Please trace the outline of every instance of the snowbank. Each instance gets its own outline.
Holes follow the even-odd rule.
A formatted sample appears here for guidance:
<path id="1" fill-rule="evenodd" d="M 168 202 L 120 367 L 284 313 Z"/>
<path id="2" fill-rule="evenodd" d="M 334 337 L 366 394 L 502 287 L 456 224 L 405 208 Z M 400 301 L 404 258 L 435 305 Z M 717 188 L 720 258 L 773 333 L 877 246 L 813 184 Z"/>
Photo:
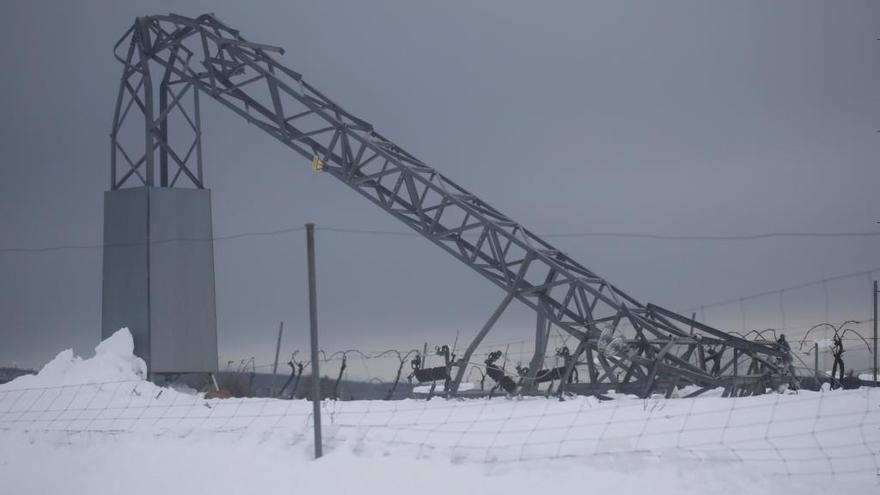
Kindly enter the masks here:
<path id="1" fill-rule="evenodd" d="M 713 468 L 685 463 L 618 457 L 588 463 L 575 459 L 563 459 L 518 466 L 476 465 L 378 455 L 369 451 L 355 452 L 350 449 L 329 452 L 320 460 L 312 461 L 302 449 L 291 448 L 278 439 L 259 443 L 247 438 L 230 440 L 211 438 L 189 441 L 163 437 L 135 441 L 116 438 L 76 441 L 71 445 L 64 440 L 30 443 L 25 438 L 0 444 L 0 469 L 4 488 L 13 495 L 79 493 L 94 495 L 140 495 L 205 493 L 213 495 L 262 493 L 390 495 L 415 492 L 421 495 L 447 495 L 451 492 L 502 495 L 578 492 L 589 493 L 672 495 L 819 495 L 850 493 L 872 493 L 873 485 L 842 480 L 830 481 L 760 477 L 734 464 Z"/>
<path id="2" fill-rule="evenodd" d="M 74 355 L 72 348 L 62 351 L 35 375 L 26 375 L 0 386 L 0 390 L 7 390 L 25 388 L 54 387 L 95 383 L 104 383 L 131 380 L 145 380 L 148 368 L 143 360 L 134 355 L 134 345 L 133 338 L 128 328 L 122 328 L 96 346 L 94 358 L 86 359 Z"/>
<path id="3" fill-rule="evenodd" d="M 749 398 L 642 399 L 620 396 L 609 402 L 583 396 L 562 402 L 545 398 L 323 402 L 325 458 L 313 462 L 311 403 L 268 399 L 210 399 L 155 386 L 144 380 L 144 363 L 133 355 L 131 335 L 123 329 L 97 347 L 95 356 L 85 360 L 63 351 L 35 376 L 23 377 L 0 387 L 0 478 L 9 494 L 58 493 L 74 486 L 82 493 L 180 493 L 197 490 L 220 494 L 289 488 L 327 493 L 386 493 L 419 487 L 418 492 L 427 495 L 460 487 L 483 493 L 532 493 L 538 490 L 583 487 L 620 494 L 633 493 L 791 493 L 801 494 L 876 490 L 880 468 L 880 389 L 775 394 Z"/>

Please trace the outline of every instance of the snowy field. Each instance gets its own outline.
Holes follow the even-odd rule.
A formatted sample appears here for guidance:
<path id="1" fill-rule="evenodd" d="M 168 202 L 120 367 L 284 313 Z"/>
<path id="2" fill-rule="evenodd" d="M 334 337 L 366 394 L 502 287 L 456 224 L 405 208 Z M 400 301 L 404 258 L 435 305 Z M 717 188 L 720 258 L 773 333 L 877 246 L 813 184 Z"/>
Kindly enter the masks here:
<path id="1" fill-rule="evenodd" d="M 754 398 L 639 399 L 617 395 L 611 402 L 581 397 L 562 402 L 542 398 L 323 402 L 322 407 L 325 458 L 312 460 L 311 402 L 268 399 L 206 399 L 197 393 L 158 387 L 144 380 L 144 362 L 133 356 L 131 336 L 122 330 L 96 348 L 95 358 L 81 359 L 64 350 L 36 376 L 24 376 L 0 387 L 0 494 L 73 493 L 108 494 L 292 492 L 339 493 L 397 493 L 414 491 L 422 495 L 455 491 L 511 494 L 552 490 L 613 491 L 617 494 L 762 493 L 880 493 L 880 389 L 773 394 Z"/>

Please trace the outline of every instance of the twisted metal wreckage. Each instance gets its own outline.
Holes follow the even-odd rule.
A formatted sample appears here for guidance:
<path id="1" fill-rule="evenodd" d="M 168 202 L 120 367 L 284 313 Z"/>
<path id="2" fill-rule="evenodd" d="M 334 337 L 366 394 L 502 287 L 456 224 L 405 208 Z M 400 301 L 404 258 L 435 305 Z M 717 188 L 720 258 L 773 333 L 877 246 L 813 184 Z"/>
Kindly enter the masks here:
<path id="1" fill-rule="evenodd" d="M 572 336 L 578 343 L 560 378 L 560 391 L 600 394 L 610 389 L 644 396 L 690 385 L 691 397 L 720 386 L 731 396 L 764 393 L 766 389 L 796 382 L 787 345 L 756 343 L 721 331 L 658 306 L 641 303 L 377 132 L 370 123 L 349 113 L 273 57 L 284 53 L 283 48 L 251 42 L 210 14 L 192 18 L 171 14 L 138 17 L 114 48 L 114 55 L 124 66 L 115 109 L 112 132 L 111 186 L 115 190 L 126 185 L 204 188 L 200 120 L 200 95 L 208 96 L 312 162 L 313 169 L 335 177 L 503 290 L 505 296 L 464 352 L 450 381 L 449 395 L 454 395 L 478 346 L 514 298 L 537 312 L 534 353 L 522 382 L 522 391 L 534 392 L 552 326 Z M 576 365 L 588 368 L 588 379 L 574 385 L 567 382 Z M 135 125 L 133 142 L 126 142 L 126 124 Z M 131 117 L 133 107 L 144 119 Z"/>

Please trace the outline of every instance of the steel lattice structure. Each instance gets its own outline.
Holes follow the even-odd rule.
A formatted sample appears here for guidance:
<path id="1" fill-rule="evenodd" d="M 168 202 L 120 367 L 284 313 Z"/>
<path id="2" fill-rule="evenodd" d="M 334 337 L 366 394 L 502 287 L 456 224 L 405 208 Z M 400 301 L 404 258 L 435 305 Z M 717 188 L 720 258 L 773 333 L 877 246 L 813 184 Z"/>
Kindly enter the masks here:
<path id="1" fill-rule="evenodd" d="M 466 350 L 452 388 L 455 392 L 474 351 L 511 301 L 516 299 L 537 312 L 535 350 L 526 384 L 541 366 L 551 325 L 576 338 L 579 343 L 574 353 L 577 365 L 589 367 L 589 383 L 567 387 L 595 393 L 611 388 L 634 392 L 644 396 L 661 389 L 670 392 L 676 386 L 697 385 L 696 393 L 723 385 L 730 394 L 764 393 L 764 388 L 793 380 L 788 353 L 778 347 L 747 341 L 653 305 L 642 304 L 376 131 L 370 123 L 349 113 L 272 56 L 284 49 L 249 41 L 210 14 L 193 19 L 173 14 L 139 17 L 114 48 L 115 57 L 124 64 L 111 135 L 112 147 L 111 188 L 116 189 L 129 185 L 203 187 L 199 95 L 206 95 L 311 161 L 314 168 L 335 177 L 502 289 L 506 296 Z M 123 129 L 135 122 L 135 143 L 123 143 Z M 139 111 L 143 119 L 131 117 L 133 108 Z M 710 370 L 707 360 L 717 361 Z M 158 154 L 158 182 L 155 177 Z"/>

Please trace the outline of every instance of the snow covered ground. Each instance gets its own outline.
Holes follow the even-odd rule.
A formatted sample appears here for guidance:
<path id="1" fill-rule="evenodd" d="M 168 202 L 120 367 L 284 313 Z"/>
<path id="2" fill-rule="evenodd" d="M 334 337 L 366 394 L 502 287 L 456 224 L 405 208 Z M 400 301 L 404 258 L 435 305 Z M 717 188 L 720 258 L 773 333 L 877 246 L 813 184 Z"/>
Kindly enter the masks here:
<path id="1" fill-rule="evenodd" d="M 131 335 L 122 330 L 96 348 L 96 357 L 83 360 L 64 350 L 36 376 L 24 376 L 0 387 L 0 492 L 13 494 L 48 493 L 240 493 L 311 490 L 322 493 L 395 493 L 414 490 L 421 495 L 461 490 L 511 494 L 551 490 L 612 491 L 617 494 L 636 493 L 808 493 L 878 492 L 880 486 L 880 393 L 879 389 L 772 395 L 751 398 L 641 399 L 620 396 L 605 402 L 583 397 L 560 402 L 537 397 L 522 400 L 492 399 L 323 402 L 325 458 L 312 460 L 311 403 L 268 399 L 205 399 L 200 394 L 157 387 L 145 380 L 144 362 L 132 355 Z"/>

